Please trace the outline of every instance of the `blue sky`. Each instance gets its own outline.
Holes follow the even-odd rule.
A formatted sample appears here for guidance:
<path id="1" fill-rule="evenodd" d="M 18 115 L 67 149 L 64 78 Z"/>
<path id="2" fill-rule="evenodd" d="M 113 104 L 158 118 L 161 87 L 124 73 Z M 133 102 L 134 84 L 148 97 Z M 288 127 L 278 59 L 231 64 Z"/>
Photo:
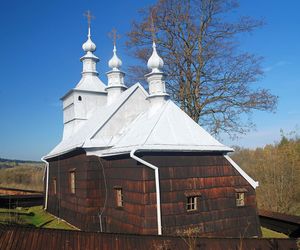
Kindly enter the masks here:
<path id="1" fill-rule="evenodd" d="M 86 38 L 87 25 L 82 13 L 89 9 L 96 17 L 92 24 L 92 37 L 97 46 L 96 55 L 101 59 L 98 68 L 101 80 L 106 81 L 107 62 L 111 56 L 112 44 L 110 39 L 107 35 L 114 26 L 123 36 L 118 45 L 118 53 L 122 60 L 125 67 L 130 65 L 133 61 L 130 55 L 126 54 L 124 44 L 126 40 L 125 34 L 130 28 L 131 21 L 139 16 L 137 10 L 154 2 L 149 0 L 145 1 L 134 1 L 116 0 L 112 1 L 64 0 L 40 1 L 34 0 L 20 1 L 22 0 L 0 1 L 1 52 L 0 69 L 1 76 L 0 85 L 0 157 L 37 160 L 53 148 L 60 140 L 62 133 L 62 111 L 59 98 L 78 83 L 82 66 L 79 59 L 83 54 L 81 47 Z M 242 49 L 255 53 L 264 57 L 265 77 L 258 82 L 257 86 L 270 89 L 274 94 L 279 96 L 278 108 L 276 113 L 254 112 L 253 119 L 256 124 L 256 130 L 249 133 L 238 140 L 232 141 L 224 137 L 223 142 L 229 145 L 238 145 L 248 147 L 261 146 L 279 140 L 281 128 L 285 131 L 297 130 L 300 125 L 300 45 L 300 16 L 298 12 L 300 8 L 300 1 L 292 0 L 286 2 L 267 0 L 262 1 L 256 0 L 248 1 L 242 0 L 240 9 L 234 14 L 241 15 L 247 15 L 263 19 L 267 22 L 263 28 L 241 38 Z"/>

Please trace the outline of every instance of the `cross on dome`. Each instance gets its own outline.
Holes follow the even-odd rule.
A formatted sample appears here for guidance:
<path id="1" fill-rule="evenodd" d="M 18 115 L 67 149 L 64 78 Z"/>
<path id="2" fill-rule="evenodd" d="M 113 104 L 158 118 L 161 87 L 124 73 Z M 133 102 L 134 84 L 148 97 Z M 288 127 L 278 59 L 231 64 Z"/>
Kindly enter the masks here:
<path id="1" fill-rule="evenodd" d="M 152 40 L 153 44 L 152 45 L 153 51 L 151 56 L 148 60 L 148 61 L 147 65 L 149 69 L 151 69 L 154 74 L 154 72 L 157 73 L 162 71 L 160 70 L 163 66 L 164 64 L 162 59 L 158 54 L 156 48 L 156 42 L 155 44 L 156 36 L 156 31 L 154 23 L 153 12 L 154 14 L 154 9 L 152 9 L 150 17 L 150 21 L 151 25 L 149 29 L 151 32 L 152 36 Z"/>
<path id="2" fill-rule="evenodd" d="M 88 27 L 92 26 L 91 25 L 91 20 L 96 18 L 91 14 L 90 10 L 87 10 L 83 15 L 87 18 L 88 22 Z"/>
<path id="3" fill-rule="evenodd" d="M 113 43 L 115 46 L 116 44 L 117 39 L 120 39 L 121 35 L 120 37 L 120 34 L 117 34 L 117 31 L 114 27 L 111 32 L 108 34 L 111 39 L 112 37 Z"/>
<path id="4" fill-rule="evenodd" d="M 88 39 L 82 46 L 83 50 L 86 52 L 94 52 L 96 49 L 96 45 L 92 42 L 91 37 L 91 19 L 94 19 L 95 17 L 91 15 L 91 13 L 89 10 L 85 12 L 84 15 L 87 19 L 88 23 Z"/>
<path id="5" fill-rule="evenodd" d="M 116 53 L 117 52 L 116 45 L 116 40 L 120 38 L 120 36 L 117 32 L 115 28 L 114 27 L 110 33 L 109 34 L 109 38 L 110 36 L 113 40 L 114 47 L 113 48 L 113 57 L 109 60 L 108 64 L 110 68 L 115 71 L 119 70 L 119 66 L 120 68 L 122 64 L 122 61 L 118 57 Z"/>
<path id="6" fill-rule="evenodd" d="M 155 43 L 156 39 L 156 31 L 154 23 L 154 16 L 153 18 L 154 14 L 154 9 L 151 10 L 150 21 L 151 24 L 149 30 L 151 32 L 152 38 L 153 43 Z"/>

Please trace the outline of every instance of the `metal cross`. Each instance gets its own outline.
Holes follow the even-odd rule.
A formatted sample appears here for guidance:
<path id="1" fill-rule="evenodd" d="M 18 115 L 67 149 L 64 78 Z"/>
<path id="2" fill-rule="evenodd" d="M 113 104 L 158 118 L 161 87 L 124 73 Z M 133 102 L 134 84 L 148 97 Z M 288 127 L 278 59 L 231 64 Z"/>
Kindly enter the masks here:
<path id="1" fill-rule="evenodd" d="M 108 34 L 111 39 L 112 37 L 113 43 L 115 46 L 116 44 L 117 39 L 120 39 L 121 36 L 118 34 L 117 35 L 117 31 L 114 27 L 111 32 Z"/>
<path id="2" fill-rule="evenodd" d="M 152 35 L 152 39 L 154 43 L 156 40 L 156 31 L 154 23 L 154 13 L 155 9 L 154 8 L 151 10 L 150 19 L 150 28 L 148 29 L 151 33 Z"/>
<path id="3" fill-rule="evenodd" d="M 90 27 L 91 23 L 91 20 L 96 18 L 91 14 L 90 10 L 86 11 L 83 15 L 87 18 L 88 22 L 88 26 Z"/>

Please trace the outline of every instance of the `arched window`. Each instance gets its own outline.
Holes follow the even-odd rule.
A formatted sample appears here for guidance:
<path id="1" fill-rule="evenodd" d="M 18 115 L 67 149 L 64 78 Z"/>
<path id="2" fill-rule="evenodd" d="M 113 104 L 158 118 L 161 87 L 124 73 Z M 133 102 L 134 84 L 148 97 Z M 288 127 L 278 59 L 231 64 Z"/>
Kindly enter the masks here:
<path id="1" fill-rule="evenodd" d="M 82 101 L 82 97 L 80 96 L 78 96 L 78 101 Z"/>

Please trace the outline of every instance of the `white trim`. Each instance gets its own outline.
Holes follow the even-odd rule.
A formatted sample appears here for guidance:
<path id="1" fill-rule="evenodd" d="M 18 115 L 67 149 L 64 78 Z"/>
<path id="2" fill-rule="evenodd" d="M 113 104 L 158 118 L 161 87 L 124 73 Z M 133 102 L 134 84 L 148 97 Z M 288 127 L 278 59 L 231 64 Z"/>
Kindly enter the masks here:
<path id="1" fill-rule="evenodd" d="M 64 99 L 72 93 L 75 92 L 89 93 L 93 93 L 103 95 L 107 95 L 107 92 L 105 91 L 100 91 L 90 90 L 78 89 L 74 88 L 74 89 L 69 90 L 65 95 L 60 98 L 60 100 L 63 100 Z"/>
<path id="2" fill-rule="evenodd" d="M 253 180 L 249 175 L 238 166 L 238 164 L 233 161 L 228 155 L 224 155 L 224 156 L 235 169 L 245 178 L 254 189 L 259 186 L 259 183 L 258 182 Z"/>
<path id="3" fill-rule="evenodd" d="M 44 207 L 45 211 L 47 209 L 48 201 L 48 197 L 49 181 L 49 162 L 47 162 L 44 158 L 43 156 L 41 159 L 46 165 L 46 171 L 45 169 L 46 175 L 46 183 L 45 198 L 45 202 Z M 45 179 L 45 176 L 44 177 Z"/>
<path id="4" fill-rule="evenodd" d="M 155 166 L 150 163 L 143 160 L 135 155 L 133 154 L 138 150 L 134 149 L 130 152 L 130 157 L 146 166 L 147 166 L 154 170 L 155 172 L 155 177 L 156 193 L 157 211 L 157 219 L 158 235 L 162 235 L 161 218 L 161 206 L 160 195 L 159 176 L 158 167 Z"/>

